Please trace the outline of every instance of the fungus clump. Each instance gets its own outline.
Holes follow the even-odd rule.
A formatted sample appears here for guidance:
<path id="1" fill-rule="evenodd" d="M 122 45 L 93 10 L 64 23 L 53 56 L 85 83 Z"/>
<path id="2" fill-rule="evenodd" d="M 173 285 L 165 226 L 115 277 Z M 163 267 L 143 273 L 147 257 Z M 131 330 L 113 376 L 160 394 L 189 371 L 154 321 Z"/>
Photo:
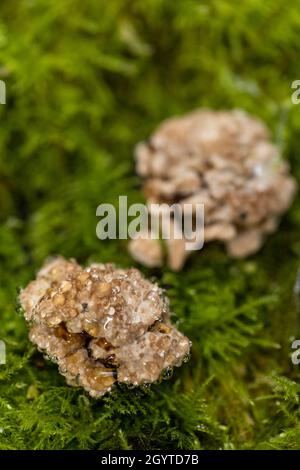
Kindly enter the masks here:
<path id="1" fill-rule="evenodd" d="M 69 385 L 83 387 L 92 397 L 99 397 L 110 391 L 115 382 L 122 382 L 135 386 L 152 383 L 158 380 L 166 370 L 180 365 L 189 354 L 190 342 L 170 322 L 170 312 L 168 302 L 162 290 L 155 284 L 145 279 L 137 269 L 120 269 L 111 264 L 94 264 L 84 269 L 73 260 L 66 260 L 59 257 L 46 263 L 38 273 L 36 278 L 20 293 L 20 301 L 25 313 L 25 318 L 30 326 L 29 339 L 56 364 Z"/>
<path id="2" fill-rule="evenodd" d="M 295 180 L 290 176 L 287 162 L 282 159 L 278 147 L 271 142 L 269 132 L 265 125 L 257 119 L 240 110 L 226 111 L 215 111 L 203 109 L 192 112 L 181 117 L 175 117 L 163 122 L 148 140 L 137 145 L 136 150 L 137 173 L 144 178 L 144 190 L 151 212 L 151 203 L 158 204 L 166 203 L 170 205 L 176 203 L 181 205 L 190 204 L 195 208 L 197 203 L 204 204 L 205 221 L 204 226 L 204 242 L 218 240 L 224 243 L 230 256 L 237 257 L 244 257 L 256 252 L 262 245 L 267 234 L 276 230 L 280 217 L 288 208 L 292 202 L 296 187 Z M 158 241 L 145 239 L 145 233 L 142 238 L 133 239 L 129 245 L 129 251 L 136 260 L 150 267 L 162 265 L 163 259 L 163 251 Z M 173 269 L 180 269 L 184 263 L 188 253 L 185 248 L 184 236 L 181 240 L 167 240 L 168 264 Z"/>

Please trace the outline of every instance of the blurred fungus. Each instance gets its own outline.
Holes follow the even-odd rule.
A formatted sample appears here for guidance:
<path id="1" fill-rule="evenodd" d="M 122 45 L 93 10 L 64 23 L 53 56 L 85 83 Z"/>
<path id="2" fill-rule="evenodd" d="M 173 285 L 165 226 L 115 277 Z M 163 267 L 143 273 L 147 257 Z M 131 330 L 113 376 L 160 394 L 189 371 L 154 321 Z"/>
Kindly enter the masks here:
<path id="1" fill-rule="evenodd" d="M 175 203 L 192 205 L 192 210 L 196 210 L 196 204 L 203 204 L 205 213 L 204 234 L 205 242 L 218 240 L 224 243 L 230 256 L 235 257 L 244 257 L 255 253 L 262 245 L 267 234 L 276 230 L 280 216 L 290 207 L 296 188 L 295 180 L 290 176 L 287 162 L 281 159 L 278 148 L 271 142 L 268 130 L 262 122 L 240 110 L 226 111 L 214 111 L 202 109 L 192 112 L 184 116 L 172 118 L 164 122 L 147 141 L 138 144 L 136 148 L 137 173 L 144 178 L 144 191 L 151 211 L 151 204 Z M 163 253 L 157 240 L 136 239 L 129 242 L 129 250 L 134 259 L 150 267 L 163 265 Z M 189 253 L 185 248 L 185 239 L 179 240 L 168 240 L 166 244 L 169 266 L 176 271 L 182 267 Z"/>

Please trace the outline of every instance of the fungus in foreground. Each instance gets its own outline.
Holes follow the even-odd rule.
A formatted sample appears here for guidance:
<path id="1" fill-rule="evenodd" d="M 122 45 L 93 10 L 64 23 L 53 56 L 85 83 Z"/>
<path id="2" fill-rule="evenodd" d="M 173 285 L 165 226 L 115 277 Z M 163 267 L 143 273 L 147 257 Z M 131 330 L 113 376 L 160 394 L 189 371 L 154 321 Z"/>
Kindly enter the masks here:
<path id="1" fill-rule="evenodd" d="M 93 397 L 101 396 L 110 390 L 116 381 L 136 386 L 152 383 L 158 380 L 166 370 L 180 365 L 189 355 L 190 341 L 171 325 L 168 302 L 161 289 L 155 284 L 145 279 L 137 269 L 120 269 L 111 264 L 93 264 L 85 270 L 73 260 L 66 260 L 60 257 L 46 263 L 39 272 L 36 279 L 30 283 L 20 294 L 20 300 L 25 313 L 25 318 L 30 325 L 29 339 L 53 361 L 57 363 L 61 374 L 65 376 L 68 384 L 83 387 Z"/>

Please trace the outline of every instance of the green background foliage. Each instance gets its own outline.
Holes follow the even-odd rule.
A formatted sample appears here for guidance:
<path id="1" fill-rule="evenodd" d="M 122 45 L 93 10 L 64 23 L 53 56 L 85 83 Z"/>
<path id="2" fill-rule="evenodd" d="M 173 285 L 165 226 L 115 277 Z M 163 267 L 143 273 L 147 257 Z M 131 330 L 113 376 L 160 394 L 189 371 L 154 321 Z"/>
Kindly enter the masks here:
<path id="1" fill-rule="evenodd" d="M 181 273 L 175 274 L 167 270 L 142 270 L 168 290 L 176 325 L 193 341 L 191 360 L 175 371 L 171 379 L 144 389 L 116 388 L 113 393 L 96 402 L 82 391 L 68 387 L 54 365 L 45 360 L 28 341 L 26 324 L 17 308 L 17 291 L 32 279 L 45 257 L 58 253 L 85 263 L 92 261 L 112 261 L 125 267 L 134 264 L 127 254 L 125 241 L 100 242 L 96 237 L 96 207 L 103 202 L 117 203 L 119 194 L 127 194 L 130 202 L 142 201 L 139 179 L 134 175 L 133 150 L 135 143 L 147 137 L 163 118 L 203 106 L 221 109 L 240 107 L 261 118 L 267 123 L 298 181 L 300 177 L 298 139 L 300 127 L 299 107 L 291 103 L 291 82 L 300 78 L 300 0 L 246 0 L 6 0 L 0 4 L 0 78 L 7 84 L 7 104 L 0 107 L 0 337 L 7 345 L 7 365 L 0 365 L 0 449 L 300 449 L 299 368 L 291 363 L 291 337 L 299 338 L 299 302 L 292 293 L 300 260 L 300 201 L 299 196 L 283 221 L 278 232 L 269 238 L 264 247 L 256 256 L 240 261 L 228 259 L 221 245 L 213 244 L 191 257 Z"/>

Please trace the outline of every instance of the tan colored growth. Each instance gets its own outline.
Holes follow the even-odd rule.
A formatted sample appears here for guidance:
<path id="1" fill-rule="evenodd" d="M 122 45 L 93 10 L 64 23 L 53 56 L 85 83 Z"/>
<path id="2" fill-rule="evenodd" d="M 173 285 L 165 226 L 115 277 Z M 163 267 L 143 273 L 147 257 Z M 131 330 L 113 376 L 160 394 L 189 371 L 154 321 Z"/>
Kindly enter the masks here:
<path id="1" fill-rule="evenodd" d="M 87 390 L 91 396 L 98 397 L 109 391 L 116 381 L 136 386 L 157 381 L 165 370 L 180 365 L 189 352 L 190 347 L 189 340 L 170 324 L 170 314 L 167 300 L 158 286 L 145 279 L 137 269 L 120 269 L 110 264 L 94 264 L 84 270 L 74 261 L 57 258 L 44 265 L 36 277 L 20 294 L 20 300 L 25 313 L 25 318 L 30 325 L 29 339 L 51 359 L 58 364 L 60 373 L 65 376 L 68 384 L 80 386 Z"/>
<path id="2" fill-rule="evenodd" d="M 290 207 L 296 188 L 295 180 L 289 175 L 288 164 L 282 160 L 277 147 L 270 142 L 269 132 L 262 122 L 239 110 L 225 111 L 198 110 L 181 117 L 167 120 L 157 129 L 147 142 L 139 143 L 136 148 L 137 173 L 144 178 L 144 191 L 149 203 L 178 203 L 204 204 L 205 214 L 205 242 L 216 240 L 222 241 L 226 246 L 229 254 L 234 257 L 244 257 L 257 251 L 262 245 L 266 235 L 276 230 L 280 216 Z M 163 261 L 163 252 L 158 241 L 137 239 L 130 242 L 129 251 L 136 260 L 150 267 L 162 265 Z M 185 249 L 185 241 L 169 240 L 167 244 L 168 262 L 172 269 L 180 269 L 189 253 Z"/>

